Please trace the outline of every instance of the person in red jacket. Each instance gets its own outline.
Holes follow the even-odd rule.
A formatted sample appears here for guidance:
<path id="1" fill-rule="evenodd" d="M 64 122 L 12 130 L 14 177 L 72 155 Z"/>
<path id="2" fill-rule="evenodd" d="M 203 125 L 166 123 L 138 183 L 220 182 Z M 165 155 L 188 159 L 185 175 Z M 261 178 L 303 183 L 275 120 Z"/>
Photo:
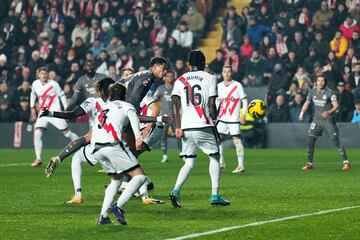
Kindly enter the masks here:
<path id="1" fill-rule="evenodd" d="M 340 24 L 339 30 L 343 33 L 343 36 L 349 41 L 351 41 L 352 37 L 352 33 L 356 31 L 360 32 L 360 26 L 358 25 L 356 20 L 351 18 L 349 15 L 341 26 Z"/>
<path id="2" fill-rule="evenodd" d="M 251 57 L 253 49 L 253 46 L 252 48 L 250 37 L 247 35 L 244 36 L 244 41 L 240 48 L 241 55 L 244 60 Z"/>

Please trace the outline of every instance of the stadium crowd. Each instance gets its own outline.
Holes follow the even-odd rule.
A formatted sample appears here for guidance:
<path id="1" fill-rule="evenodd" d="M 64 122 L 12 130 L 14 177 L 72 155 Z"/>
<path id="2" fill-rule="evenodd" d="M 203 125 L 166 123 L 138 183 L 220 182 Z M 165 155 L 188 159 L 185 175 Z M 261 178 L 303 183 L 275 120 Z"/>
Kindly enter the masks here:
<path id="1" fill-rule="evenodd" d="M 162 56 L 167 58 L 178 77 L 188 70 L 185 61 L 187 54 L 207 32 L 209 25 L 227 1 L 195 0 L 154 0 L 148 1 L 138 0 L 5 0 L 0 2 L 0 122 L 24 121 L 28 122 L 30 118 L 29 105 L 31 84 L 36 78 L 36 72 L 39 67 L 46 66 L 50 69 L 50 78 L 59 82 L 69 100 L 72 96 L 74 83 L 84 74 L 83 67 L 85 60 L 93 60 L 96 64 L 97 72 L 119 80 L 120 70 L 126 67 L 131 67 L 138 71 L 148 68 L 151 57 Z M 323 73 L 327 78 L 329 87 L 338 92 L 341 105 L 338 115 L 338 120 L 348 122 L 360 122 L 360 28 L 358 24 L 360 20 L 360 2 L 356 0 L 329 0 L 325 1 L 307 0 L 253 0 L 249 7 L 244 7 L 241 13 L 237 13 L 234 7 L 228 7 L 221 23 L 223 30 L 222 43 L 216 54 L 216 58 L 210 61 L 207 70 L 215 74 L 221 82 L 222 67 L 226 64 L 231 65 L 235 73 L 234 78 L 248 87 L 268 86 L 268 102 L 270 106 L 267 118 L 269 122 L 296 122 L 308 90 L 313 84 L 313 76 Z M 306 113 L 305 120 L 310 122 L 311 114 Z"/>

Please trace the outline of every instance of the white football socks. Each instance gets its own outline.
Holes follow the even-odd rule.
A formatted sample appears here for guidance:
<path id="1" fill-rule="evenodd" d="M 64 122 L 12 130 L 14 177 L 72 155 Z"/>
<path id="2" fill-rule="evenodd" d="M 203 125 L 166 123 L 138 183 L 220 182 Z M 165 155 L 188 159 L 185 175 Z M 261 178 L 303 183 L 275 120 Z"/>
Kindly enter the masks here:
<path id="1" fill-rule="evenodd" d="M 147 177 L 144 175 L 137 175 L 136 177 L 135 175 L 127 185 L 125 189 L 117 201 L 117 205 L 119 208 L 123 208 L 123 207 L 128 200 L 133 196 L 135 192 L 139 190 L 140 186 L 144 184 L 146 181 Z"/>
<path id="2" fill-rule="evenodd" d="M 101 215 L 106 218 L 108 217 L 108 210 L 110 207 L 113 200 L 117 193 L 117 191 L 121 183 L 121 181 L 119 180 L 114 180 L 112 179 L 110 183 L 107 187 L 105 191 L 105 194 L 102 207 L 101 210 Z"/>
<path id="3" fill-rule="evenodd" d="M 139 190 L 141 198 L 143 199 L 141 200 L 144 200 L 148 198 L 148 191 L 147 187 L 148 183 L 147 180 L 140 188 Z"/>
<path id="4" fill-rule="evenodd" d="M 81 179 L 82 173 L 81 160 L 78 155 L 78 152 L 76 152 L 73 157 L 72 159 L 71 168 L 72 178 L 76 197 L 81 197 Z"/>
<path id="5" fill-rule="evenodd" d="M 42 139 L 43 131 L 42 131 L 39 129 L 35 129 L 34 136 L 34 147 L 35 149 L 36 159 L 41 160 L 41 156 L 43 145 Z"/>
<path id="6" fill-rule="evenodd" d="M 222 143 L 221 142 L 219 146 L 220 160 L 220 166 L 223 166 L 225 162 L 224 162 L 223 147 Z"/>
<path id="7" fill-rule="evenodd" d="M 212 194 L 214 195 L 218 195 L 219 193 L 220 172 L 220 168 L 219 157 L 210 156 L 209 169 L 209 173 L 211 178 Z"/>
<path id="8" fill-rule="evenodd" d="M 196 158 L 186 158 L 185 161 L 185 163 L 181 169 L 180 169 L 174 189 L 176 189 L 180 190 L 182 186 L 186 180 L 187 178 L 190 174 L 195 164 L 196 160 Z"/>
<path id="9" fill-rule="evenodd" d="M 241 139 L 237 139 L 233 141 L 236 148 L 236 152 L 238 160 L 238 166 L 240 166 L 243 170 L 244 168 L 244 149 Z"/>

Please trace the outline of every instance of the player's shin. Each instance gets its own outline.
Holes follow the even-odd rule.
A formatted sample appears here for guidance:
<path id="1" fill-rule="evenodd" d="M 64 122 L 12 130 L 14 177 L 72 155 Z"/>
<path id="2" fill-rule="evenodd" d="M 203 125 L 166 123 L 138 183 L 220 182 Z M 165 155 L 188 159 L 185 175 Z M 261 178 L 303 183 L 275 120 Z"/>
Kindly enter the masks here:
<path id="1" fill-rule="evenodd" d="M 195 164 L 196 160 L 196 158 L 186 158 L 185 161 L 185 163 L 181 169 L 180 169 L 177 180 L 175 185 L 174 190 L 180 190 L 182 186 L 185 182 L 187 178 L 190 174 Z"/>
<path id="2" fill-rule="evenodd" d="M 146 181 L 147 177 L 144 175 L 137 175 L 133 177 L 117 201 L 117 207 L 121 208 L 122 209 L 126 202 L 133 196 L 136 191 L 138 191 L 142 184 L 143 185 Z"/>
<path id="3" fill-rule="evenodd" d="M 121 181 L 112 179 L 110 183 L 106 189 L 103 203 L 101 210 L 101 215 L 105 218 L 109 217 L 108 216 L 108 210 L 111 206 L 111 204 L 113 200 L 117 193 L 117 191 L 121 183 Z"/>
<path id="4" fill-rule="evenodd" d="M 236 152 L 238 161 L 238 167 L 242 167 L 240 168 L 244 169 L 244 149 L 241 139 L 236 139 L 233 141 L 236 148 Z"/>
<path id="5" fill-rule="evenodd" d="M 309 164 L 312 164 L 313 160 L 314 151 L 315 141 L 316 143 L 316 138 L 314 137 L 309 136 L 308 138 L 307 153 L 307 160 Z"/>
<path id="6" fill-rule="evenodd" d="M 37 160 L 41 160 L 41 156 L 43 145 L 42 139 L 43 131 L 39 129 L 35 129 L 34 138 L 34 145 L 36 157 Z"/>
<path id="7" fill-rule="evenodd" d="M 220 161 L 219 159 L 221 168 L 225 168 L 226 164 L 224 160 L 224 156 L 223 153 L 224 155 L 223 151 L 224 153 L 223 145 L 221 142 L 219 145 Z"/>
<path id="8" fill-rule="evenodd" d="M 215 154 L 217 155 L 211 155 L 209 156 L 210 160 L 209 165 L 209 172 L 211 179 L 212 191 L 212 195 L 218 195 L 219 193 L 220 172 L 220 165 L 219 158 L 220 158 L 219 154 Z"/>
<path id="9" fill-rule="evenodd" d="M 80 149 L 83 146 L 87 145 L 87 143 L 85 138 L 84 136 L 79 138 L 78 138 L 69 143 L 66 147 L 62 150 L 61 151 L 58 156 L 59 156 L 60 160 L 62 161 L 73 153 Z"/>
<path id="10" fill-rule="evenodd" d="M 81 160 L 78 156 L 79 155 L 75 154 L 72 159 L 71 168 L 72 178 L 74 186 L 75 193 L 75 197 L 81 197 L 81 177 L 82 173 Z"/>

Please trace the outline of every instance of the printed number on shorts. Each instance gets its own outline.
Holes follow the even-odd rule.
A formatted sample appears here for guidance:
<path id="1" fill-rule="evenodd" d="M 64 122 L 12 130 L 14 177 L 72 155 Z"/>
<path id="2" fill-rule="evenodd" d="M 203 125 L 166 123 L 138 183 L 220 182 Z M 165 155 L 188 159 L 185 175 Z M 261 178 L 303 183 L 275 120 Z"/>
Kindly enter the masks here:
<path id="1" fill-rule="evenodd" d="M 202 101 L 202 97 L 200 93 L 195 91 L 199 91 L 201 90 L 201 86 L 199 85 L 198 85 L 191 86 L 186 86 L 185 85 L 184 90 L 186 94 L 186 101 L 187 105 L 190 105 L 190 101 L 192 105 L 195 106 L 201 105 Z"/>
<path id="2" fill-rule="evenodd" d="M 316 123 L 312 122 L 310 126 L 310 129 L 315 129 L 316 125 Z"/>

